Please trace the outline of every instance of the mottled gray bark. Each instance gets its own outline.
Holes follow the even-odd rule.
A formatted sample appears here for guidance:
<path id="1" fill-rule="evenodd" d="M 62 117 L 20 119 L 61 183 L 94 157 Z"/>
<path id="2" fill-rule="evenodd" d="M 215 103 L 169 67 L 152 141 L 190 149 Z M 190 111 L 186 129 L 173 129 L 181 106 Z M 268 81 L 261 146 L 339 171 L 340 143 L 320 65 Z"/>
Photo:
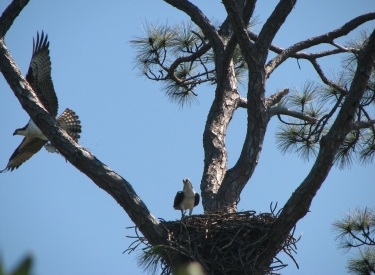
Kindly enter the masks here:
<path id="1" fill-rule="evenodd" d="M 136 194 L 130 183 L 97 159 L 95 156 L 72 140 L 62 128 L 57 124 L 55 119 L 47 112 L 41 104 L 28 83 L 16 65 L 5 45 L 3 37 L 0 40 L 0 68 L 3 75 L 24 109 L 43 133 L 65 158 L 79 170 L 90 178 L 96 185 L 104 190 L 115 199 L 126 212 L 135 224 L 150 243 L 154 245 L 163 244 L 168 245 L 167 241 L 168 235 L 166 230 L 151 213 L 143 202 Z M 12 9 L 7 9 L 2 15 L 0 22 L 8 22 L 8 29 L 0 27 L 4 36 L 15 18 L 14 14 L 19 14 L 28 1 L 24 1 L 24 5 L 14 5 L 20 2 L 15 0 L 11 5 Z"/>
<path id="2" fill-rule="evenodd" d="M 73 141 L 62 128 L 57 125 L 56 121 L 44 108 L 40 103 L 26 80 L 23 77 L 20 71 L 11 57 L 2 39 L 0 42 L 0 67 L 4 77 L 25 110 L 49 140 L 67 160 L 79 170 L 90 178 L 95 183 L 109 194 L 120 204 L 147 239 L 153 244 L 165 243 L 167 236 L 166 230 L 160 225 L 156 218 L 152 215 L 143 202 L 137 195 L 130 184 L 123 178 L 100 161 L 91 153 Z"/>
<path id="3" fill-rule="evenodd" d="M 226 70 L 222 70 L 218 76 L 219 79 L 215 93 L 215 98 L 210 109 L 207 119 L 205 129 L 203 135 L 203 145 L 205 154 L 204 163 L 204 168 L 201 185 L 202 197 L 202 202 L 205 211 L 209 211 L 216 210 L 222 206 L 226 206 L 226 204 L 221 204 L 217 199 L 217 193 L 224 178 L 227 170 L 227 155 L 225 143 L 225 137 L 228 125 L 233 116 L 234 112 L 238 107 L 240 96 L 237 90 L 237 81 L 234 75 L 234 68 L 232 63 L 230 63 Z"/>
<path id="4" fill-rule="evenodd" d="M 9 29 L 13 23 L 15 19 L 26 5 L 28 4 L 29 0 L 19 0 L 17 1 L 13 1 L 5 10 L 0 18 L 0 38 L 4 37 L 6 33 Z"/>
<path id="5" fill-rule="evenodd" d="M 321 139 L 319 152 L 316 160 L 310 172 L 301 184 L 291 196 L 283 208 L 281 213 L 272 227 L 274 233 L 272 234 L 270 244 L 264 252 L 264 256 L 258 264 L 258 270 L 263 270 L 271 264 L 272 259 L 275 254 L 277 249 L 285 239 L 290 231 L 296 224 L 299 220 L 305 216 L 309 210 L 312 201 L 318 191 L 329 173 L 334 161 L 334 158 L 339 147 L 344 140 L 346 136 L 354 127 L 353 118 L 359 102 L 363 96 L 372 70 L 375 63 L 375 31 L 374 29 L 358 58 L 358 66 L 354 78 L 350 87 L 349 94 L 342 106 L 335 121 L 327 134 Z"/>
<path id="6" fill-rule="evenodd" d="M 315 59 L 351 50 L 336 45 L 332 40 L 344 35 L 365 22 L 375 19 L 375 13 L 371 13 L 355 18 L 340 28 L 329 33 L 302 41 L 286 49 L 270 44 L 295 4 L 297 0 L 281 0 L 262 28 L 258 35 L 248 31 L 246 27 L 255 7 L 255 0 L 239 1 L 222 0 L 229 15 L 218 31 L 198 8 L 187 0 L 164 0 L 169 4 L 186 13 L 203 32 L 209 43 L 203 46 L 199 52 L 187 58 L 192 59 L 207 52 L 211 47 L 214 53 L 217 82 L 213 102 L 209 111 L 203 135 L 204 163 L 201 185 L 202 201 L 205 211 L 223 209 L 229 212 L 237 211 L 237 204 L 241 193 L 257 166 L 269 120 L 275 115 L 284 114 L 315 123 L 316 119 L 283 107 L 274 107 L 290 90 L 285 89 L 265 99 L 266 80 L 274 70 L 288 58 L 303 58 L 309 60 L 324 83 L 330 85 L 348 95 L 335 121 L 327 135 L 321 139 L 320 150 L 315 163 L 308 176 L 291 196 L 280 215 L 273 226 L 274 230 L 267 249 L 259 259 L 257 268 L 260 273 L 269 266 L 278 249 L 296 223 L 306 214 L 313 199 L 331 169 L 335 154 L 347 134 L 353 129 L 372 126 L 371 122 L 353 124 L 352 118 L 365 89 L 375 58 L 375 36 L 374 31 L 359 55 L 357 70 L 349 92 L 329 81 L 321 71 Z M 23 107 L 37 125 L 66 159 L 118 202 L 149 242 L 154 245 L 163 244 L 168 245 L 166 231 L 151 213 L 126 180 L 102 163 L 88 151 L 77 144 L 57 125 L 56 121 L 41 105 L 11 57 L 5 45 L 3 37 L 28 0 L 14 0 L 0 18 L 0 68 L 5 78 Z M 235 165 L 228 169 L 225 139 L 227 128 L 237 108 L 247 108 L 247 130 L 241 153 Z M 232 56 L 237 43 L 240 46 L 249 69 L 247 95 L 244 99 L 239 95 Z M 330 43 L 337 46 L 337 49 L 313 54 L 308 54 L 300 51 L 321 43 Z M 269 50 L 274 51 L 278 55 L 266 64 L 267 57 Z M 186 59 L 180 58 L 171 67 L 171 71 Z"/>

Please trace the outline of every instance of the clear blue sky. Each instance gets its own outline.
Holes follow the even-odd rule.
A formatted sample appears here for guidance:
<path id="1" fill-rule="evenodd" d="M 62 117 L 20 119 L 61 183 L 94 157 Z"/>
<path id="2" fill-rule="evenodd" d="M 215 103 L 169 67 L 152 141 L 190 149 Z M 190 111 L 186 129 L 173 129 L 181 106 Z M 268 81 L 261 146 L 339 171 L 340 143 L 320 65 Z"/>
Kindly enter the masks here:
<path id="1" fill-rule="evenodd" d="M 162 1 L 61 1 L 31 0 L 4 38 L 8 48 L 23 73 L 27 73 L 32 51 L 32 38 L 42 29 L 49 35 L 52 64 L 52 76 L 59 101 L 59 113 L 68 107 L 76 111 L 82 121 L 83 129 L 80 144 L 88 149 L 100 160 L 128 180 L 153 214 L 166 220 L 178 219 L 181 213 L 172 209 L 172 203 L 175 193 L 182 188 L 182 179 L 188 177 L 198 191 L 203 169 L 202 133 L 214 90 L 212 86 L 204 85 L 197 90 L 200 104 L 182 109 L 167 100 L 158 84 L 139 76 L 133 62 L 135 51 L 128 45 L 131 39 L 142 34 L 142 25 L 145 21 L 173 24 L 190 18 Z M 35 258 L 34 275 L 99 274 L 142 274 L 135 261 L 135 254 L 127 255 L 122 254 L 132 241 L 125 236 L 135 234 L 125 227 L 134 225 L 121 207 L 110 196 L 57 154 L 49 154 L 44 149 L 17 170 L 0 175 L 0 257 L 9 271 L 25 254 L 31 253 Z M 344 274 L 346 260 L 350 253 L 344 254 L 338 250 L 330 224 L 350 209 L 374 205 L 375 184 L 373 164 L 363 167 L 355 165 L 349 170 L 333 169 L 311 205 L 311 212 L 298 224 L 297 235 L 303 231 L 296 258 L 300 266 L 298 271 L 291 260 L 285 260 L 289 265 L 282 274 Z M 307 174 L 313 162 L 304 162 L 294 155 L 282 155 L 275 146 L 275 131 L 277 124 L 276 119 L 268 129 L 260 161 L 255 173 L 242 193 L 239 209 L 268 212 L 270 202 L 278 202 L 281 207 Z M 301 40 L 333 30 L 356 16 L 375 10 L 374 0 L 340 1 L 299 1 L 274 41 L 279 46 L 286 47 Z M 0 144 L 0 170 L 5 167 L 10 156 L 23 138 L 12 134 L 14 130 L 24 126 L 29 118 L 1 75 L 0 80 L 0 115 L 1 119 Z M 301 71 L 294 59 L 279 67 L 267 83 L 267 95 L 271 94 L 282 88 L 302 85 L 306 79 L 316 80 L 317 76 L 308 63 L 300 61 Z M 246 115 L 243 109 L 234 114 L 226 139 L 230 165 L 234 164 L 240 152 L 245 133 Z M 206 1 L 195 1 L 210 19 L 222 20 L 226 14 L 220 1 Z M 257 8 L 260 22 L 264 22 L 278 1 L 259 1 Z M 333 73 L 341 61 L 335 57 L 321 63 L 325 71 Z M 0 2 L 0 13 L 12 1 L 4 0 Z M 200 204 L 193 212 L 200 215 L 204 211 Z M 372 21 L 366 28 L 374 26 Z M 349 37 L 355 37 L 355 31 Z"/>

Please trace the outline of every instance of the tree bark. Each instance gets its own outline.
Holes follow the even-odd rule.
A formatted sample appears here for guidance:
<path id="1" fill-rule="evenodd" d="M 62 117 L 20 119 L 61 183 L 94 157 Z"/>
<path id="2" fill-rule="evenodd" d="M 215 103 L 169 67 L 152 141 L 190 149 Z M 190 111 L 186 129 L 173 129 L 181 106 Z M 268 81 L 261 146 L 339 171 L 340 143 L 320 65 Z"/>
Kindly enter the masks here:
<path id="1" fill-rule="evenodd" d="M 257 269 L 262 270 L 270 266 L 272 260 L 282 243 L 286 238 L 291 229 L 295 226 L 297 222 L 307 214 L 312 201 L 328 174 L 334 162 L 335 155 L 346 136 L 353 128 L 353 120 L 358 104 L 363 96 L 370 76 L 375 63 L 375 31 L 373 31 L 364 47 L 361 51 L 358 60 L 358 64 L 355 75 L 350 88 L 348 96 L 342 106 L 335 121 L 327 134 L 321 139 L 319 152 L 316 160 L 310 172 L 301 184 L 295 191 L 284 206 L 282 211 L 272 227 L 273 233 L 270 239 L 270 244 L 264 252 L 261 260 L 259 261 Z"/>
<path id="2" fill-rule="evenodd" d="M 205 154 L 204 163 L 204 168 L 201 185 L 202 197 L 202 203 L 205 211 L 210 211 L 217 210 L 228 205 L 217 199 L 217 193 L 226 173 L 227 167 L 227 155 L 225 143 L 225 137 L 228 125 L 233 116 L 234 112 L 238 106 L 240 98 L 237 88 L 237 81 L 234 74 L 234 67 L 232 61 L 226 71 L 225 69 L 218 73 L 218 79 L 219 79 L 215 93 L 215 98 L 210 109 L 207 119 L 205 129 L 203 135 L 203 145 Z M 220 61 L 218 61 L 216 66 L 221 66 Z"/>
<path id="3" fill-rule="evenodd" d="M 278 53 L 280 54 L 268 62 L 266 72 L 267 70 L 267 79 L 273 71 L 288 58 L 292 56 L 300 51 L 322 43 L 332 43 L 335 39 L 346 35 L 353 30 L 364 23 L 375 19 L 375 12 L 365 14 L 357 17 L 348 22 L 339 28 L 335 30 L 322 35 L 310 38 L 295 44 L 286 49 Z M 314 58 L 319 58 L 318 56 Z"/>
<path id="4" fill-rule="evenodd" d="M 203 136 L 204 158 L 204 166 L 201 184 L 202 202 L 205 212 L 222 209 L 228 212 L 237 212 L 237 205 L 241 193 L 256 168 L 262 148 L 267 126 L 272 116 L 276 114 L 287 114 L 315 124 L 316 119 L 281 107 L 272 106 L 288 93 L 286 89 L 266 99 L 265 94 L 266 80 L 277 67 L 289 57 L 312 59 L 345 51 L 345 49 L 339 49 L 313 56 L 299 51 L 321 43 L 333 43 L 333 39 L 344 35 L 361 24 L 375 18 L 375 13 L 370 13 L 356 18 L 333 32 L 300 42 L 286 49 L 282 49 L 271 44 L 277 32 L 295 5 L 296 0 L 281 0 L 257 36 L 247 31 L 246 27 L 255 7 L 255 0 L 239 1 L 222 0 L 229 15 L 218 31 L 199 9 L 187 0 L 164 0 L 189 15 L 194 23 L 202 30 L 209 42 L 199 54 L 204 54 L 211 46 L 214 52 L 217 84 L 214 99 L 208 114 Z M 0 18 L 0 69 L 11 88 L 25 110 L 47 138 L 68 161 L 114 198 L 126 212 L 151 245 L 168 245 L 168 232 L 151 213 L 127 181 L 100 161 L 88 151 L 73 141 L 39 102 L 33 91 L 20 72 L 5 45 L 3 37 L 28 0 L 14 0 Z M 270 264 L 291 230 L 301 218 L 305 216 L 313 199 L 332 167 L 337 150 L 349 132 L 360 125 L 354 124 L 352 119 L 365 90 L 375 59 L 375 32 L 373 32 L 359 55 L 357 70 L 346 99 L 334 123 L 326 136 L 321 139 L 319 154 L 309 174 L 289 199 L 273 226 L 268 246 L 259 260 L 256 268 L 260 273 L 269 268 Z M 241 153 L 235 165 L 229 170 L 225 141 L 226 131 L 235 111 L 239 107 L 247 108 L 247 132 Z M 237 43 L 240 46 L 249 69 L 248 76 L 249 80 L 246 100 L 238 92 L 237 82 L 232 56 Z M 279 54 L 266 65 L 267 55 L 270 49 Z M 173 267 L 179 264 L 181 259 L 171 262 L 165 257 L 166 261 Z"/>
<path id="5" fill-rule="evenodd" d="M 149 211 L 144 203 L 136 194 L 130 183 L 97 159 L 94 155 L 76 143 L 67 134 L 58 124 L 55 119 L 49 114 L 41 104 L 30 86 L 16 65 L 5 45 L 3 37 L 0 40 L 0 68 L 3 75 L 24 109 L 39 128 L 57 150 L 73 165 L 79 170 L 90 178 L 96 185 L 104 190 L 115 199 L 126 212 L 134 223 L 149 242 L 151 245 L 167 245 L 168 232 Z M 4 28 L 0 28 L 4 35 L 28 1 L 20 1 L 14 0 L 0 18 L 0 22 L 7 22 L 8 29 Z M 23 2 L 23 5 L 18 5 L 19 2 Z"/>
<path id="6" fill-rule="evenodd" d="M 20 13 L 24 7 L 28 4 L 29 0 L 19 0 L 17 1 L 13 1 L 5 10 L 0 18 L 0 38 L 3 38 L 13 23 L 15 19 Z"/>
<path id="7" fill-rule="evenodd" d="M 216 204 L 223 206 L 230 212 L 237 211 L 237 206 L 241 192 L 254 172 L 259 159 L 268 123 L 271 117 L 270 106 L 266 106 L 265 91 L 266 77 L 265 64 L 268 53 L 268 49 L 272 41 L 278 30 L 294 6 L 295 1 L 281 1 L 277 6 L 263 27 L 256 43 L 252 43 L 246 29 L 247 22 L 243 21 L 238 5 L 229 0 L 224 0 L 223 2 L 227 11 L 233 27 L 233 30 L 249 68 L 249 78 L 247 96 L 247 131 L 245 141 L 239 158 L 234 167 L 227 171 L 226 175 L 219 189 L 216 200 Z"/>
<path id="8" fill-rule="evenodd" d="M 66 159 L 79 170 L 90 178 L 95 183 L 113 197 L 127 213 L 132 220 L 151 244 L 166 244 L 167 232 L 159 223 L 156 218 L 152 215 L 143 202 L 137 195 L 131 185 L 123 178 L 97 159 L 94 155 L 76 143 L 69 137 L 65 131 L 60 128 L 55 119 L 43 107 L 11 57 L 2 39 L 0 42 L 0 67 L 4 77 L 25 110 L 31 118 L 49 140 Z"/>

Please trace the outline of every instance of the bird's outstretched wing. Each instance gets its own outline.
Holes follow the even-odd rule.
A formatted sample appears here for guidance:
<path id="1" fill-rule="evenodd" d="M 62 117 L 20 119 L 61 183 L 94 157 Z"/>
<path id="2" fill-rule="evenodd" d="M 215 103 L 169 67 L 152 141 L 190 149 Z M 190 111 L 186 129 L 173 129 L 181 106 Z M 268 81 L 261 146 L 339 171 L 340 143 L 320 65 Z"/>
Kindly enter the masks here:
<path id="1" fill-rule="evenodd" d="M 47 142 L 48 141 L 37 138 L 33 138 L 25 137 L 21 143 L 14 152 L 10 158 L 8 163 L 5 169 L 1 170 L 0 169 L 0 173 L 7 171 L 12 171 L 17 168 L 22 164 L 29 159 L 43 147 Z"/>
<path id="2" fill-rule="evenodd" d="M 200 201 L 200 195 L 197 193 L 195 193 L 195 198 L 194 207 L 198 205 Z"/>
<path id="3" fill-rule="evenodd" d="M 39 99 L 43 105 L 52 116 L 56 117 L 58 110 L 58 100 L 54 88 L 51 76 L 51 62 L 49 54 L 49 47 L 48 36 L 42 32 L 41 37 L 37 32 L 37 40 L 33 39 L 33 52 L 32 57 L 26 78 L 29 83 L 33 89 Z"/>
<path id="4" fill-rule="evenodd" d="M 175 197 L 174 202 L 174 206 L 173 204 L 174 209 L 179 210 L 181 210 L 180 205 L 184 198 L 184 193 L 182 191 L 178 191 Z"/>

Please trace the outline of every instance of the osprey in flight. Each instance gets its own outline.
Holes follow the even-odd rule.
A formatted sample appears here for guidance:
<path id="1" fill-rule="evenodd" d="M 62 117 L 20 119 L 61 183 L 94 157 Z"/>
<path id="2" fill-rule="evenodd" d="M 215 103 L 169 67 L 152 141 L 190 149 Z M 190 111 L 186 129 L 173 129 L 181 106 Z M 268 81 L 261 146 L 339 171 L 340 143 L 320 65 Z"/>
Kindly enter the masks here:
<path id="1" fill-rule="evenodd" d="M 189 209 L 189 215 L 191 215 L 194 207 L 198 205 L 200 200 L 200 194 L 196 193 L 189 179 L 183 179 L 183 186 L 184 184 L 183 191 L 181 191 L 177 192 L 177 193 L 174 200 L 174 204 L 173 206 L 175 210 L 181 210 L 182 215 L 183 217 L 187 209 Z"/>
<path id="2" fill-rule="evenodd" d="M 33 52 L 32 57 L 26 78 L 39 100 L 48 112 L 55 117 L 57 116 L 58 106 L 58 102 L 51 77 L 51 63 L 49 53 L 49 47 L 48 36 L 42 32 L 40 37 L 38 32 L 37 35 L 36 44 L 33 38 Z M 5 169 L 0 170 L 0 174 L 5 171 L 17 169 L 20 165 L 29 159 L 45 145 L 46 148 L 49 152 L 56 152 L 56 149 L 51 145 L 47 145 L 45 144 L 49 141 L 31 119 L 30 119 L 26 126 L 22 128 L 16 129 L 13 135 L 20 135 L 25 136 L 23 140 L 11 156 Z M 81 128 L 80 122 L 75 112 L 67 108 L 57 119 L 60 126 L 77 142 L 80 136 Z"/>

